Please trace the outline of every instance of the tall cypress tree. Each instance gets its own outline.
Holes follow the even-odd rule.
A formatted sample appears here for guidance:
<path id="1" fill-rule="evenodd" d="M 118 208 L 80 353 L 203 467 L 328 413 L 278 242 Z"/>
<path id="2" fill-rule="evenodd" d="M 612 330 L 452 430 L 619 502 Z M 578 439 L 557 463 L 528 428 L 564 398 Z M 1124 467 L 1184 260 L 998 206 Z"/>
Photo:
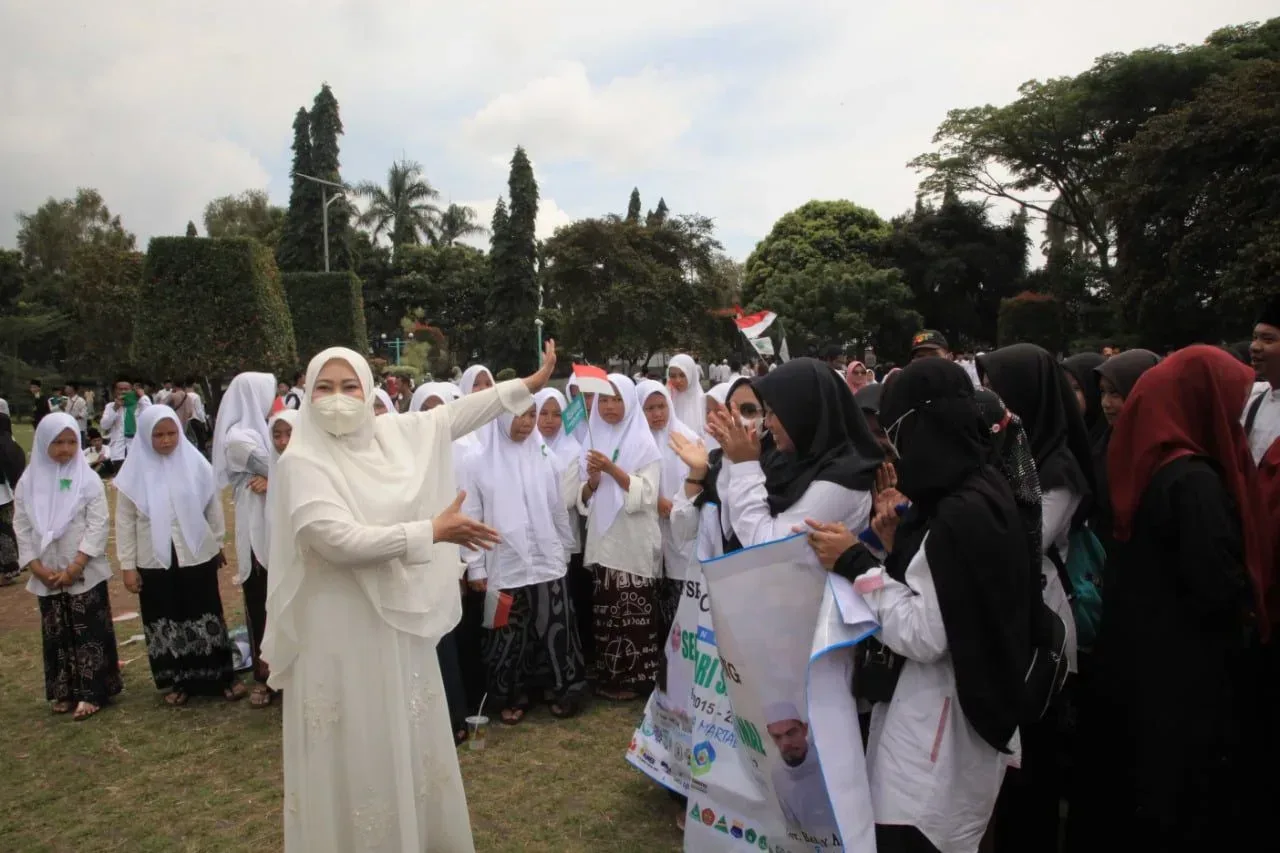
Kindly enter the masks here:
<path id="1" fill-rule="evenodd" d="M 637 188 L 633 188 L 630 198 L 626 217 L 626 221 L 632 223 L 638 223 L 640 219 L 641 209 L 641 199 Z"/>
<path id="2" fill-rule="evenodd" d="M 659 227 L 665 223 L 669 214 L 669 209 L 664 200 L 661 196 L 658 205 L 656 209 L 648 213 L 645 224 L 649 227 Z"/>
<path id="3" fill-rule="evenodd" d="M 313 182 L 298 177 L 299 173 L 315 176 L 312 153 L 310 118 L 305 108 L 299 108 L 293 124 L 294 135 L 293 146 L 292 183 L 289 203 L 277 250 L 277 264 L 282 272 L 314 272 L 322 269 L 321 248 L 321 216 L 319 187 Z"/>
<path id="4" fill-rule="evenodd" d="M 313 172 L 309 173 L 323 180 L 341 184 L 338 137 L 344 133 L 339 113 L 339 105 L 327 82 L 316 95 L 310 115 Z M 331 270 L 348 270 L 352 268 L 351 245 L 350 207 L 345 200 L 330 204 L 328 218 L 330 264 Z M 323 269 L 323 222 L 317 217 L 317 226 L 322 236 L 316 241 L 320 249 L 321 259 L 319 268 Z M 337 190 L 325 187 L 325 192 L 330 195 Z"/>
<path id="5" fill-rule="evenodd" d="M 198 237 L 198 232 L 194 223 L 194 222 L 189 220 L 187 224 L 186 231 L 186 237 Z"/>
<path id="6" fill-rule="evenodd" d="M 535 232 L 538 203 L 538 190 L 530 161 L 522 147 L 517 147 L 511 162 L 509 181 L 510 212 L 501 203 L 494 213 L 492 252 L 493 284 L 485 304 L 492 324 L 486 354 L 492 366 L 499 368 L 511 367 L 524 374 L 537 363 L 535 318 L 537 314 L 537 250 Z"/>

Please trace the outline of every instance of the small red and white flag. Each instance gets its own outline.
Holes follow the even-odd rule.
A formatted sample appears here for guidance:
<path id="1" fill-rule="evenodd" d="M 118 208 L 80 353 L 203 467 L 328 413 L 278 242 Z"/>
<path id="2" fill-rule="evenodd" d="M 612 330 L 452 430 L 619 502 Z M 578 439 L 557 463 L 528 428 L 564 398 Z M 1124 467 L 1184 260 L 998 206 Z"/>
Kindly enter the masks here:
<path id="1" fill-rule="evenodd" d="M 505 627 L 508 623 L 510 611 L 513 603 L 513 598 L 509 593 L 498 590 L 491 585 L 486 591 L 483 621 L 483 628 L 492 629 Z"/>
<path id="2" fill-rule="evenodd" d="M 735 318 L 735 323 L 740 331 L 749 339 L 755 339 L 763 335 L 777 318 L 776 313 L 769 311 L 762 311 L 755 314 Z"/>
<path id="3" fill-rule="evenodd" d="M 572 367 L 578 389 L 585 394 L 602 395 L 608 397 L 614 396 L 617 392 L 613 388 L 606 371 L 598 367 L 576 364 Z"/>

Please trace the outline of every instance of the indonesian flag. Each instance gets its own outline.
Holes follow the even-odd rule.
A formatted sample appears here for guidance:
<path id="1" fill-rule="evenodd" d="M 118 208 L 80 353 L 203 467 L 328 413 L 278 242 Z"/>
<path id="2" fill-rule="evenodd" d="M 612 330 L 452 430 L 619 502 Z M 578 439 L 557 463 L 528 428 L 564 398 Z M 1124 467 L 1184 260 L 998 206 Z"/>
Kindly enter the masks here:
<path id="1" fill-rule="evenodd" d="M 608 397 L 615 395 L 615 391 L 605 370 L 592 366 L 575 364 L 572 369 L 580 391 L 585 394 L 602 395 Z"/>
<path id="2" fill-rule="evenodd" d="M 276 397 L 271 408 L 269 417 L 278 414 L 287 408 L 285 401 L 283 397 Z"/>
<path id="3" fill-rule="evenodd" d="M 776 313 L 769 311 L 763 311 L 758 313 L 736 318 L 735 322 L 739 330 L 749 339 L 755 339 L 761 336 L 777 318 Z"/>
<path id="4" fill-rule="evenodd" d="M 503 628 L 508 624 L 510 611 L 513 603 L 513 596 L 491 586 L 486 590 L 484 613 L 482 627 L 489 629 Z"/>

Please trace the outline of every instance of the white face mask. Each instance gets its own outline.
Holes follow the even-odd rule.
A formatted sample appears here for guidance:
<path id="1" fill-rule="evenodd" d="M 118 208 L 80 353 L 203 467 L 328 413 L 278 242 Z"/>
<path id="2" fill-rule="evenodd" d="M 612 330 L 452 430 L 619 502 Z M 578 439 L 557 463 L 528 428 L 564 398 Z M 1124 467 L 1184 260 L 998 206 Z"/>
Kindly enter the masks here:
<path id="1" fill-rule="evenodd" d="M 353 433 L 361 427 L 367 417 L 371 414 L 364 401 L 345 394 L 334 394 L 313 402 L 312 406 L 318 423 L 326 432 L 339 437 Z"/>

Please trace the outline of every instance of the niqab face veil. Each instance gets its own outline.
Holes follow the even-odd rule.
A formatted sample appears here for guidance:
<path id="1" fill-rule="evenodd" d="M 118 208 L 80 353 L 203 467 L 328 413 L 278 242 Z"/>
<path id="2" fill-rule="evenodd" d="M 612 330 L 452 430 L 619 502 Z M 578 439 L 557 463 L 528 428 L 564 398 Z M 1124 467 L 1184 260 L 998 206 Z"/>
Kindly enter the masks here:
<path id="1" fill-rule="evenodd" d="M 347 348 L 330 348 L 315 356 L 308 367 L 306 387 L 313 390 L 320 371 L 332 360 L 344 361 L 355 371 L 364 393 L 361 422 L 355 430 L 341 437 L 330 435 L 317 420 L 310 392 L 299 409 L 288 450 L 281 457 L 270 493 L 269 519 L 273 533 L 269 575 L 267 636 L 264 642 L 264 657 L 272 662 L 272 680 L 286 672 L 299 652 L 296 618 L 292 605 L 309 568 L 320 556 L 299 547 L 298 533 L 310 524 L 320 522 L 382 526 L 430 520 L 444 509 L 456 494 L 447 416 L 443 410 L 375 419 L 373 412 L 373 377 L 366 359 Z M 352 572 L 370 603 L 387 625 L 414 636 L 439 638 L 459 622 L 461 610 L 458 588 L 461 566 L 457 547 L 439 543 L 432 549 L 431 566 L 408 566 L 399 558 Z"/>
<path id="2" fill-rule="evenodd" d="M 812 358 L 799 358 L 788 362 L 772 372 L 752 381 L 752 386 L 762 401 L 782 424 L 795 448 L 793 452 L 780 452 L 772 435 L 766 434 L 762 442 L 761 464 L 765 471 L 771 512 L 776 516 L 796 503 L 814 481 L 829 481 L 852 490 L 870 491 L 874 483 L 874 472 L 884 460 L 884 455 L 844 380 L 823 363 Z"/>

